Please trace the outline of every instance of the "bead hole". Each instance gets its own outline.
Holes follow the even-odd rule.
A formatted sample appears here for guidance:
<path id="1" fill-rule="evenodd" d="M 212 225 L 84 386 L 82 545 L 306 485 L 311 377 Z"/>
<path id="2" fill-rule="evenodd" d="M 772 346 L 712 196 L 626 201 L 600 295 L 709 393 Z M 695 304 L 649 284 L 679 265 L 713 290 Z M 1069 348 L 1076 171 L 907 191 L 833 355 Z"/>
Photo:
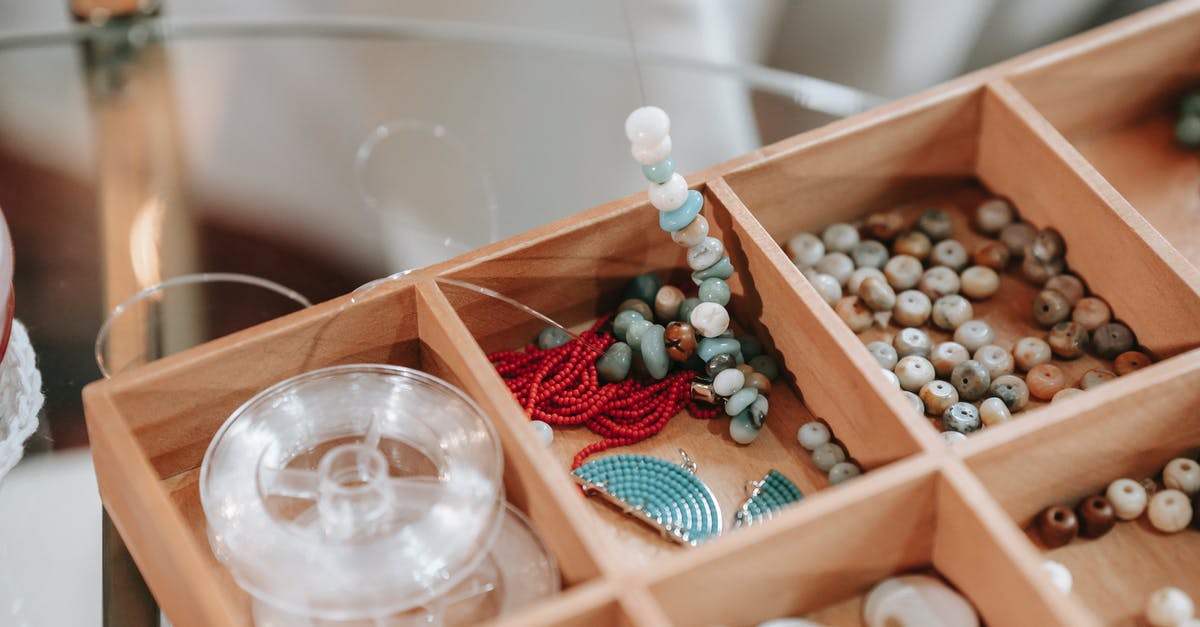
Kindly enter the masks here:
<path id="1" fill-rule="evenodd" d="M 1053 515 L 1053 519 L 1057 522 L 1062 522 L 1064 518 L 1064 514 L 1060 511 L 1055 511 Z"/>
<path id="2" fill-rule="evenodd" d="M 1132 487 L 1128 486 L 1125 486 L 1123 491 L 1127 494 L 1131 494 L 1133 491 Z"/>

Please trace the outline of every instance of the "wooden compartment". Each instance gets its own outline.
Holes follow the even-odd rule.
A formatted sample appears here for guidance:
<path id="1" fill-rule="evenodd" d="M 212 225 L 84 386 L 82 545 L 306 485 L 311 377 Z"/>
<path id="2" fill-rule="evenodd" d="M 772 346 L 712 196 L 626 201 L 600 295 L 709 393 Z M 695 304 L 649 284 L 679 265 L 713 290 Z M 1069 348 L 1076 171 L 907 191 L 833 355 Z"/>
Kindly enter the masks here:
<path id="1" fill-rule="evenodd" d="M 1058 54 L 1037 58 L 1019 66 L 1006 78 L 1087 162 L 1085 169 L 1094 168 L 1194 265 L 1200 265 L 1200 237 L 1196 237 L 1200 216 L 1200 153 L 1177 148 L 1173 138 L 1180 96 L 1189 89 L 1200 89 L 1200 17 L 1195 2 L 1177 2 L 1150 15 L 1114 25 Z"/>

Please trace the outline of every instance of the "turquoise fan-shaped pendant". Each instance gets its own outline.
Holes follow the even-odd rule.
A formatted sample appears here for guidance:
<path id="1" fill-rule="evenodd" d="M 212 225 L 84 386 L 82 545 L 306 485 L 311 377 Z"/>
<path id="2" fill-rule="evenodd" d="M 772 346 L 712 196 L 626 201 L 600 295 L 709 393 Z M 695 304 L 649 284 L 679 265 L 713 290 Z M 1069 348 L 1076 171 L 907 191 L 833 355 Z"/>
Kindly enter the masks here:
<path id="1" fill-rule="evenodd" d="M 770 470 L 762 480 L 748 483 L 749 495 L 735 515 L 734 528 L 756 524 L 772 518 L 775 513 L 787 506 L 802 500 L 803 496 L 799 489 L 788 479 L 776 470 Z"/>
<path id="2" fill-rule="evenodd" d="M 696 465 L 681 451 L 684 457 L 684 465 L 677 465 L 658 458 L 632 454 L 609 456 L 586 463 L 574 471 L 573 477 L 589 496 L 599 496 L 620 508 L 627 514 L 640 520 L 657 529 L 665 538 L 683 544 L 695 546 L 721 533 L 721 515 L 716 501 L 709 488 L 694 475 Z"/>

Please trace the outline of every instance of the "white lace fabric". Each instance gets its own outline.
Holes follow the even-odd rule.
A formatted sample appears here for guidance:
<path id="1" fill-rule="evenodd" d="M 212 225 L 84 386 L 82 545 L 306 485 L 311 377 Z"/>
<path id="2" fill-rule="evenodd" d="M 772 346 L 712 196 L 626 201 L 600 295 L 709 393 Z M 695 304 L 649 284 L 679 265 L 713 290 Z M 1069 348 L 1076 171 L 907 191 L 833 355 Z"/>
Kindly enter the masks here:
<path id="1" fill-rule="evenodd" d="M 24 443 L 37 428 L 39 412 L 44 402 L 41 375 L 36 366 L 35 355 L 27 331 L 19 321 L 14 320 L 6 353 L 0 365 L 0 481 L 16 465 L 23 455 Z"/>

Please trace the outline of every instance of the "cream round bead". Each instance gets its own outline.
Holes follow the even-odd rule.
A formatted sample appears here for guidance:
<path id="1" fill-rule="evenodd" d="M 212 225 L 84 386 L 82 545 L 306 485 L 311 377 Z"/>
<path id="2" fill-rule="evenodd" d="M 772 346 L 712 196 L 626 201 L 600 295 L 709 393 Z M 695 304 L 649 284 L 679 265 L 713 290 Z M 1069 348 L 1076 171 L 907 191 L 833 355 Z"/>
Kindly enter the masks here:
<path id="1" fill-rule="evenodd" d="M 951 406 L 959 401 L 958 391 L 948 382 L 941 380 L 933 380 L 923 385 L 920 390 L 919 397 L 923 404 L 928 415 L 939 417 Z"/>
<path id="2" fill-rule="evenodd" d="M 1014 212 L 1010 203 L 1002 198 L 990 198 L 980 203 L 975 209 L 973 222 L 977 230 L 985 235 L 996 236 L 1004 227 L 1009 225 L 1014 220 Z"/>
<path id="3" fill-rule="evenodd" d="M 915 327 L 923 326 L 929 319 L 932 309 L 932 303 L 927 295 L 917 290 L 906 290 L 897 295 L 897 302 L 893 309 L 892 320 L 897 324 L 902 326 Z"/>
<path id="4" fill-rule="evenodd" d="M 924 272 L 924 268 L 920 260 L 910 255 L 896 255 L 887 261 L 883 268 L 883 273 L 891 286 L 897 290 L 907 290 L 916 286 Z"/>
<path id="5" fill-rule="evenodd" d="M 893 337 L 892 344 L 899 358 L 911 356 L 929 357 L 932 347 L 932 341 L 924 331 L 917 328 L 909 327 L 901 330 Z"/>
<path id="6" fill-rule="evenodd" d="M 981 420 L 984 426 L 989 427 L 1010 420 L 1012 415 L 1008 407 L 1000 398 L 994 397 L 990 397 L 983 400 L 980 406 L 979 411 Z"/>
<path id="7" fill-rule="evenodd" d="M 813 234 L 804 232 L 797 234 L 788 240 L 787 249 L 792 260 L 800 269 L 812 266 L 819 262 L 826 253 L 825 245 L 820 238 Z"/>
<path id="8" fill-rule="evenodd" d="M 953 269 L 943 266 L 934 266 L 925 271 L 918 283 L 918 289 L 932 299 L 951 294 L 956 294 L 960 291 L 961 285 L 959 276 Z"/>
<path id="9" fill-rule="evenodd" d="M 700 243 L 688 248 L 687 253 L 687 262 L 690 268 L 697 271 L 706 269 L 719 261 L 724 256 L 725 252 L 724 244 L 721 240 L 714 237 L 705 237 Z"/>
<path id="10" fill-rule="evenodd" d="M 954 341 L 960 344 L 971 352 L 975 352 L 981 347 L 990 344 L 995 338 L 995 334 L 991 327 L 986 322 L 979 320 L 970 320 L 961 324 L 954 332 Z"/>
<path id="11" fill-rule="evenodd" d="M 809 282 L 816 290 L 823 300 L 832 306 L 842 298 L 843 294 L 841 286 L 837 279 L 831 275 L 822 273 L 815 273 L 808 277 Z"/>
<path id="12" fill-rule="evenodd" d="M 882 376 L 891 384 L 899 389 L 901 387 L 899 379 L 897 375 L 893 371 L 885 369 L 881 369 Z"/>
<path id="13" fill-rule="evenodd" d="M 936 327 L 949 331 L 955 330 L 964 323 L 973 318 L 974 313 L 971 303 L 961 295 L 951 294 L 938 298 L 933 304 L 931 315 L 931 320 Z"/>
<path id="14" fill-rule="evenodd" d="M 883 278 L 869 277 L 862 282 L 858 294 L 865 304 L 873 310 L 879 312 L 892 310 L 897 302 L 897 297 L 894 291 Z"/>
<path id="15" fill-rule="evenodd" d="M 949 377 L 954 368 L 959 364 L 971 358 L 970 352 L 962 345 L 955 341 L 940 342 L 934 346 L 929 356 L 930 361 L 934 366 L 938 377 L 945 379 Z"/>
<path id="16" fill-rule="evenodd" d="M 867 239 L 861 241 L 853 247 L 848 253 L 854 261 L 857 267 L 870 267 L 881 268 L 885 265 L 889 258 L 889 253 L 887 247 L 877 240 Z"/>
<path id="17" fill-rule="evenodd" d="M 746 378 L 744 373 L 740 370 L 736 368 L 728 368 L 718 373 L 713 379 L 712 384 L 713 391 L 719 396 L 726 397 L 730 397 L 744 387 Z"/>
<path id="18" fill-rule="evenodd" d="M 926 358 L 915 355 L 910 355 L 899 360 L 895 368 L 894 372 L 902 389 L 913 392 L 917 392 L 927 383 L 935 379 L 935 371 L 932 365 Z"/>
<path id="19" fill-rule="evenodd" d="M 991 268 L 976 265 L 965 269 L 960 276 L 960 287 L 961 293 L 971 299 L 980 300 L 988 299 L 998 291 L 1000 280 L 998 273 Z"/>
<path id="20" fill-rule="evenodd" d="M 934 245 L 930 253 L 930 263 L 936 266 L 944 266 L 956 271 L 962 270 L 967 264 L 969 257 L 965 248 L 959 241 L 952 239 L 945 239 Z"/>
<path id="21" fill-rule="evenodd" d="M 854 264 L 850 257 L 844 253 L 838 252 L 829 252 L 813 267 L 819 272 L 833 276 L 837 279 L 840 285 L 845 285 L 855 269 Z"/>
<path id="22" fill-rule="evenodd" d="M 1163 484 L 1168 488 L 1178 490 L 1190 495 L 1200 492 L 1200 464 L 1189 458 L 1175 458 L 1166 465 L 1162 473 Z"/>
<path id="23" fill-rule="evenodd" d="M 807 450 L 811 451 L 824 444 L 830 442 L 831 438 L 831 432 L 825 424 L 814 421 L 806 423 L 799 428 L 797 435 L 797 439 L 801 446 Z"/>
<path id="24" fill-rule="evenodd" d="M 858 296 L 851 295 L 841 298 L 834 306 L 834 310 L 854 332 L 860 333 L 870 328 L 874 322 L 874 316 L 870 308 Z"/>
<path id="25" fill-rule="evenodd" d="M 902 390 L 901 393 L 910 404 L 914 410 L 919 415 L 924 415 L 925 411 L 925 407 L 923 402 L 917 394 L 907 391 Z"/>
<path id="26" fill-rule="evenodd" d="M 1042 567 L 1055 587 L 1064 593 L 1070 593 L 1073 583 L 1073 577 L 1069 569 L 1064 565 L 1058 562 L 1051 560 L 1047 560 L 1042 563 Z"/>
<path id="27" fill-rule="evenodd" d="M 834 223 L 825 228 L 822 234 L 822 239 L 827 251 L 834 252 L 848 253 L 860 240 L 859 234 L 857 229 L 851 225 L 846 223 Z"/>
<path id="28" fill-rule="evenodd" d="M 1073 275 L 1063 273 L 1050 278 L 1043 287 L 1047 289 L 1055 290 L 1064 296 L 1072 307 L 1085 296 L 1085 289 L 1082 281 Z"/>
<path id="29" fill-rule="evenodd" d="M 1071 319 L 1079 324 L 1089 332 L 1109 322 L 1111 318 L 1111 310 L 1105 301 L 1096 297 L 1086 297 L 1076 302 L 1071 313 Z"/>
<path id="30" fill-rule="evenodd" d="M 867 349 L 876 360 L 882 368 L 890 370 L 894 368 L 899 359 L 898 351 L 890 344 L 880 341 L 873 341 L 865 345 Z"/>
<path id="31" fill-rule="evenodd" d="M 1000 376 L 1013 373 L 1014 367 L 1014 359 L 1010 352 L 997 344 L 987 344 L 979 348 L 974 352 L 973 359 L 984 366 L 993 380 Z"/>
<path id="32" fill-rule="evenodd" d="M 1192 517 L 1192 509 L 1189 497 L 1181 491 L 1173 489 L 1166 489 L 1156 493 L 1150 498 L 1147 509 L 1149 521 L 1157 530 L 1167 533 L 1174 533 L 1182 530 L 1189 525 Z"/>
<path id="33" fill-rule="evenodd" d="M 709 230 L 709 224 L 706 218 L 702 215 L 697 215 L 688 225 L 681 229 L 671 232 L 670 236 L 675 243 L 685 248 L 689 248 L 700 243 L 708 236 Z"/>
<path id="34" fill-rule="evenodd" d="M 1146 490 L 1139 482 L 1126 478 L 1121 478 L 1110 483 L 1105 493 L 1114 510 L 1116 517 L 1121 520 L 1133 520 L 1141 516 L 1148 504 L 1148 495 Z"/>
<path id="35" fill-rule="evenodd" d="M 1165 587 L 1157 590 L 1151 594 L 1147 601 L 1145 609 L 1145 616 L 1148 623 L 1153 627 L 1181 627 L 1194 617 L 1195 608 L 1192 599 L 1183 591 L 1174 587 Z"/>
<path id="36" fill-rule="evenodd" d="M 660 211 L 672 211 L 679 208 L 686 201 L 689 189 L 685 180 L 680 174 L 674 173 L 667 182 L 660 184 L 650 183 L 648 187 L 648 194 L 651 204 Z"/>
<path id="37" fill-rule="evenodd" d="M 1051 403 L 1061 402 L 1083 393 L 1085 391 L 1078 388 L 1066 387 L 1068 388 L 1063 388 L 1054 393 L 1050 400 Z"/>
<path id="38" fill-rule="evenodd" d="M 684 293 L 677 287 L 669 285 L 665 285 L 660 288 L 656 294 L 653 307 L 655 315 L 660 321 L 669 321 L 675 319 L 679 311 L 681 305 L 685 297 Z"/>
<path id="39" fill-rule="evenodd" d="M 701 302 L 692 309 L 689 317 L 689 321 L 693 328 L 703 337 L 712 338 L 719 336 L 728 329 L 730 321 L 728 312 L 722 305 L 711 302 Z"/>
<path id="40" fill-rule="evenodd" d="M 529 421 L 530 428 L 541 443 L 545 446 L 549 446 L 553 441 L 554 434 L 551 425 L 545 422 L 537 420 Z"/>
<path id="41" fill-rule="evenodd" d="M 846 457 L 844 450 L 836 443 L 831 441 L 820 445 L 813 450 L 811 456 L 813 463 L 823 472 L 829 472 L 830 469 L 837 464 L 845 461 Z"/>
<path id="42" fill-rule="evenodd" d="M 845 282 L 845 286 L 848 293 L 855 294 L 859 293 L 862 283 L 869 278 L 875 278 L 886 282 L 886 278 L 883 272 L 876 268 L 872 267 L 859 267 L 853 271 Z"/>
<path id="43" fill-rule="evenodd" d="M 670 134 L 670 120 L 668 114 L 661 108 L 654 106 L 644 106 L 636 109 L 629 114 L 625 121 L 625 133 L 631 144 L 658 144 Z"/>
<path id="44" fill-rule="evenodd" d="M 657 164 L 666 159 L 671 153 L 673 147 L 670 136 L 666 136 L 658 144 L 633 144 L 631 148 L 631 154 L 638 163 L 645 166 L 649 166 Z"/>
<path id="45" fill-rule="evenodd" d="M 963 433 L 955 431 L 944 431 L 937 434 L 940 440 L 942 440 L 947 446 L 952 445 L 958 442 L 965 441 L 969 438 L 967 435 Z"/>
<path id="46" fill-rule="evenodd" d="M 1050 362 L 1052 358 L 1052 350 L 1048 343 L 1038 337 L 1022 337 L 1014 344 L 1013 355 L 1015 365 L 1022 371 L 1027 371 L 1038 365 Z"/>

